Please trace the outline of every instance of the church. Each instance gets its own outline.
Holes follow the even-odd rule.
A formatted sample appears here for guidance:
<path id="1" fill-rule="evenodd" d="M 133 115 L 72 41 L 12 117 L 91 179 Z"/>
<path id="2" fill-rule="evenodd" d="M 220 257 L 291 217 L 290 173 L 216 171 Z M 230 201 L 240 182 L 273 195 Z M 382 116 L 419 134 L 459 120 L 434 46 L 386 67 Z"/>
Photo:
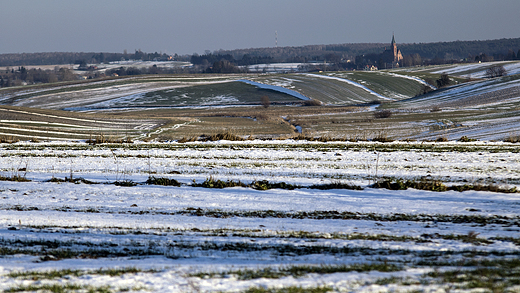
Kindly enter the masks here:
<path id="1" fill-rule="evenodd" d="M 403 58 L 403 57 L 400 50 L 398 49 L 396 44 L 394 35 L 393 34 L 390 48 L 385 50 L 382 54 L 382 58 L 383 64 L 385 68 L 390 68 L 399 67 L 399 62 L 401 62 Z"/>

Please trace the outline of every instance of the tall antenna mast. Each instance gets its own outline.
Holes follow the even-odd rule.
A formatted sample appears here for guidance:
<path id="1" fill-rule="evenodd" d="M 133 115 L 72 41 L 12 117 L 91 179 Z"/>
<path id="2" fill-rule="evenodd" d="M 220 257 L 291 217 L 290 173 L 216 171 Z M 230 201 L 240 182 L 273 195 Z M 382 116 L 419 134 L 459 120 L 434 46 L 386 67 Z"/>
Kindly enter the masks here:
<path id="1" fill-rule="evenodd" d="M 277 48 L 278 47 L 277 42 L 278 35 L 276 30 L 275 32 L 275 47 Z"/>

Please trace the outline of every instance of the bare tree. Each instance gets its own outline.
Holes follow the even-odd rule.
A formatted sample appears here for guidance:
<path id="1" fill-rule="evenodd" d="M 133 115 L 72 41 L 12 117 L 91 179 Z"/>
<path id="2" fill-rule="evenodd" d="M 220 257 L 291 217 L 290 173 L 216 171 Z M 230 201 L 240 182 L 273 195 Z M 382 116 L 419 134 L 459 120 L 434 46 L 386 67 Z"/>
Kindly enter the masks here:
<path id="1" fill-rule="evenodd" d="M 499 77 L 507 75 L 507 72 L 505 68 L 501 65 L 497 65 L 487 69 L 485 75 L 488 78 L 492 78 Z"/>
<path id="2" fill-rule="evenodd" d="M 261 97 L 261 104 L 262 104 L 264 108 L 268 108 L 270 105 L 270 100 L 268 96 L 266 95 L 265 95 Z"/>

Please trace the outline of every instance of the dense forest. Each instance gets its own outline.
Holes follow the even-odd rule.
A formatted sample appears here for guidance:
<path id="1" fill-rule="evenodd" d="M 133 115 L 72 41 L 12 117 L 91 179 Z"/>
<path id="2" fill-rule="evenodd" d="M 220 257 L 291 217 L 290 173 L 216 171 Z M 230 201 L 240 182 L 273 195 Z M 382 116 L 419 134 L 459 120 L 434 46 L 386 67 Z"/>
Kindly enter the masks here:
<path id="1" fill-rule="evenodd" d="M 503 39 L 483 41 L 460 41 L 450 42 L 401 44 L 399 47 L 404 55 L 417 54 L 421 55 L 423 58 L 432 59 L 438 58 L 443 59 L 459 59 L 472 58 L 484 54 L 491 56 L 496 60 L 506 60 L 511 53 L 511 51 L 515 52 L 520 52 L 520 38 L 516 38 L 514 39 Z"/>
<path id="2" fill-rule="evenodd" d="M 477 41 L 462 41 L 429 43 L 397 44 L 403 55 L 420 55 L 423 60 L 429 60 L 440 59 L 448 61 L 453 60 L 462 61 L 472 59 L 474 60 L 476 56 L 485 55 L 496 60 L 504 60 L 511 59 L 511 52 L 514 52 L 515 58 L 520 52 L 520 38 L 504 39 Z M 221 50 L 213 53 L 223 55 L 228 54 L 239 60 L 244 55 L 256 57 L 257 56 L 269 56 L 277 60 L 288 60 L 300 58 L 309 61 L 317 60 L 321 61 L 325 60 L 329 60 L 333 61 L 338 58 L 345 60 L 355 60 L 356 56 L 374 54 L 378 54 L 390 47 L 390 42 L 388 43 L 368 43 L 346 44 L 324 45 L 314 45 L 295 47 L 262 48 L 240 49 L 227 51 Z"/>

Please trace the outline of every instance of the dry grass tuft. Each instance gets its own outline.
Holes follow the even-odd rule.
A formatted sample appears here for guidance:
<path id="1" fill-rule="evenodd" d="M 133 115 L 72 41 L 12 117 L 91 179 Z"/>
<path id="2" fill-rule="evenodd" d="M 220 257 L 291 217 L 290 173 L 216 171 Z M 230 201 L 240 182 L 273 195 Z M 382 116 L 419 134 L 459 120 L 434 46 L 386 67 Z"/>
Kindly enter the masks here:
<path id="1" fill-rule="evenodd" d="M 387 133 L 386 130 L 379 130 L 376 135 L 372 140 L 372 141 L 381 142 L 393 142 L 393 140 L 389 138 Z"/>
<path id="2" fill-rule="evenodd" d="M 21 141 L 17 138 L 15 138 L 11 136 L 2 135 L 1 137 L 0 135 L 0 143 L 15 143 Z"/>
<path id="3" fill-rule="evenodd" d="M 519 143 L 520 141 L 520 135 L 512 135 L 508 136 L 508 137 L 504 139 L 504 142 L 515 143 Z"/>
<path id="4" fill-rule="evenodd" d="M 221 140 L 236 141 L 244 141 L 245 139 L 228 131 L 225 132 L 216 134 L 209 136 L 202 135 L 201 140 L 206 141 L 217 141 Z"/>

